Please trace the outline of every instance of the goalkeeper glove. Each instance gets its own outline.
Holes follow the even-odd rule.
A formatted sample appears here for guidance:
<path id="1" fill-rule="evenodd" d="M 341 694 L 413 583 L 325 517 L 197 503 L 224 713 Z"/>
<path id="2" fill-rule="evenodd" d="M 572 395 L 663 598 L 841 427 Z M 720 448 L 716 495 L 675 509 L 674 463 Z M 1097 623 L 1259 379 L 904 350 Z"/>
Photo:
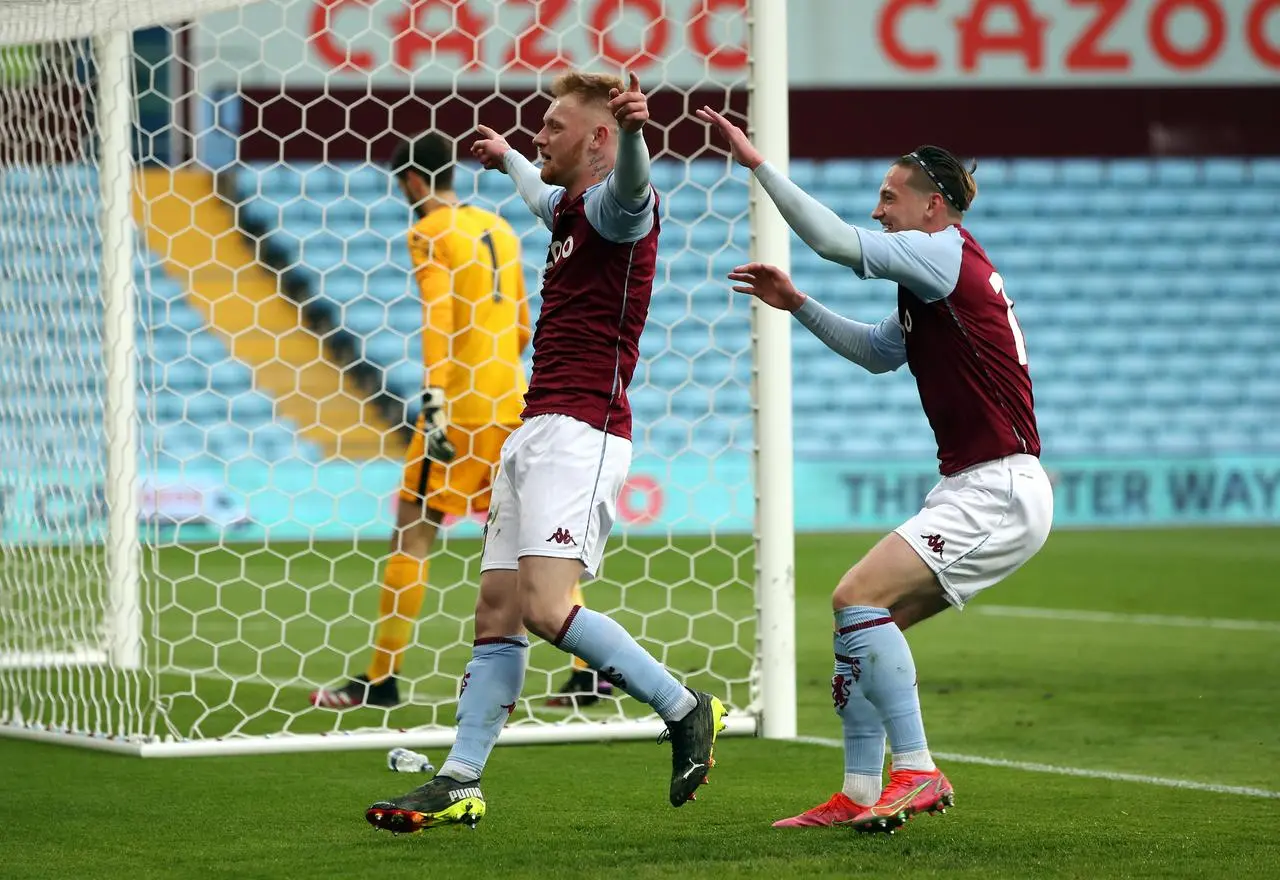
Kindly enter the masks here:
<path id="1" fill-rule="evenodd" d="M 444 391 L 439 387 L 430 387 L 425 393 L 423 399 L 423 430 L 425 437 L 425 449 L 428 459 L 442 463 L 449 463 L 456 455 L 456 449 L 453 443 L 448 439 L 446 431 L 447 426 Z"/>

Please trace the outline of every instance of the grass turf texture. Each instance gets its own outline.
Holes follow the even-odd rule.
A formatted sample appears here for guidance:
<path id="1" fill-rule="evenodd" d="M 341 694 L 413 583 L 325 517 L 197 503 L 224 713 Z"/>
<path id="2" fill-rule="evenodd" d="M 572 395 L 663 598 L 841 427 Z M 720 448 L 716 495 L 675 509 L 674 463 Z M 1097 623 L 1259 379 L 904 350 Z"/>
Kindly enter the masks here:
<path id="1" fill-rule="evenodd" d="M 699 801 L 675 811 L 665 804 L 668 748 L 646 743 L 500 748 L 484 783 L 491 812 L 476 832 L 451 829 L 395 839 L 365 826 L 361 812 L 370 801 L 411 788 L 415 780 L 386 772 L 381 751 L 147 761 L 0 739 L 1 797 L 0 874 L 7 878 L 192 876 L 229 877 L 471 876 L 654 877 L 742 876 L 1171 877 L 1280 876 L 1280 801 L 942 762 L 957 789 L 958 806 L 943 817 L 919 817 L 893 838 L 863 838 L 841 830 L 773 830 L 768 823 L 825 799 L 842 778 L 838 749 L 730 738 L 717 748 L 721 762 Z M 1280 790 L 1280 751 L 1274 683 L 1280 676 L 1280 633 L 987 616 L 977 610 L 982 603 L 1101 611 L 1280 621 L 1280 594 L 1273 588 L 1280 544 L 1276 529 L 1160 532 L 1057 533 L 1034 562 L 963 614 L 948 613 L 911 633 L 931 744 L 934 750 Z M 830 586 L 872 539 L 864 536 L 799 536 L 797 600 L 800 729 L 804 735 L 839 737 L 830 702 Z M 183 604 L 216 592 L 224 609 L 249 600 L 254 584 L 284 582 L 283 564 L 253 555 L 240 582 L 239 560 L 227 554 L 179 555 L 161 561 L 172 572 L 189 565 Z M 748 558 L 736 542 L 691 564 L 689 555 L 636 547 L 654 582 L 686 580 L 692 567 L 707 582 L 749 577 Z M 326 551 L 324 556 L 294 556 L 286 578 L 315 597 L 369 583 L 372 563 Z M 357 650 L 355 622 L 330 628 L 334 654 Z M 637 583 L 627 601 L 657 602 L 661 587 Z M 352 609 L 376 603 L 376 590 L 356 595 Z M 223 716 L 201 709 L 207 725 Z"/>

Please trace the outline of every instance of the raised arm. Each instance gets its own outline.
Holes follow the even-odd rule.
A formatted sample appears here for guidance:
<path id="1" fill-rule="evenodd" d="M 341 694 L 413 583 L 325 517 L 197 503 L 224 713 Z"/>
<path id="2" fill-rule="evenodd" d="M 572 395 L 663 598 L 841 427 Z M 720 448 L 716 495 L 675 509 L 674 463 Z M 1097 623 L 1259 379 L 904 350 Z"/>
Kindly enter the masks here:
<path id="1" fill-rule="evenodd" d="M 621 130 L 619 134 L 619 146 L 615 168 L 606 180 L 606 187 L 618 204 L 632 212 L 641 212 L 652 205 L 652 189 L 650 179 L 650 155 L 642 132 Z"/>
<path id="2" fill-rule="evenodd" d="M 552 225 L 554 208 L 564 192 L 563 188 L 545 184 L 541 179 L 539 170 L 526 158 L 514 150 L 508 150 L 503 158 L 503 169 L 513 178 L 517 191 L 533 214 L 541 220 L 549 229 Z"/>
<path id="3" fill-rule="evenodd" d="M 755 175 L 794 231 L 822 258 L 851 267 L 863 279 L 888 279 L 906 287 L 922 300 L 928 302 L 943 298 L 953 291 L 958 281 L 964 242 L 955 228 L 933 234 L 913 230 L 892 233 L 861 228 L 847 224 L 765 161 L 755 169 Z"/>
<path id="4" fill-rule="evenodd" d="M 552 225 L 553 211 L 564 191 L 561 187 L 552 186 L 544 183 L 537 168 L 527 159 L 510 147 L 505 138 L 486 126 L 477 126 L 483 136 L 472 145 L 471 152 L 486 169 L 500 170 L 512 177 L 518 192 L 532 213 L 542 221 L 549 229 Z"/>
<path id="5" fill-rule="evenodd" d="M 896 312 L 876 324 L 867 324 L 839 316 L 796 289 L 790 278 L 777 267 L 760 263 L 750 263 L 736 268 L 728 277 L 735 282 L 734 291 L 754 296 L 771 307 L 793 313 L 797 320 L 829 348 L 872 373 L 884 373 L 896 369 L 906 361 L 905 339 Z"/>
<path id="6" fill-rule="evenodd" d="M 605 238 L 618 243 L 634 242 L 648 235 L 653 226 L 653 191 L 650 181 L 650 157 L 642 130 L 648 118 L 647 100 L 640 88 L 638 77 L 632 72 L 628 92 L 614 90 L 608 107 L 619 124 L 617 156 L 613 170 L 607 175 L 603 184 L 588 191 L 584 207 L 590 224 Z"/>
<path id="7" fill-rule="evenodd" d="M 806 193 L 769 164 L 750 142 L 740 128 L 712 109 L 704 106 L 694 115 L 716 128 L 728 140 L 733 159 L 752 171 L 789 225 L 809 247 L 825 259 L 851 267 L 861 274 L 863 255 L 857 228 L 847 224 L 834 212 Z"/>
<path id="8" fill-rule="evenodd" d="M 611 241 L 622 243 L 638 241 L 648 235 L 654 224 L 653 193 L 649 178 L 650 168 L 648 151 L 641 133 L 621 132 L 617 163 L 603 184 L 588 191 L 584 207 L 589 222 L 602 236 Z"/>
<path id="9" fill-rule="evenodd" d="M 964 242 L 955 227 L 933 234 L 916 231 L 886 232 L 869 230 L 848 224 L 770 165 L 752 144 L 741 129 L 707 106 L 695 114 L 716 128 L 727 139 L 734 160 L 751 170 L 792 229 L 822 258 L 851 267 L 859 277 L 891 280 L 905 287 L 925 302 L 944 298 L 952 292 L 958 280 Z"/>
<path id="10" fill-rule="evenodd" d="M 847 266 L 863 275 L 863 250 L 858 228 L 848 224 L 833 211 L 808 194 L 782 174 L 767 161 L 755 167 L 753 173 L 788 224 L 806 244 L 824 259 Z"/>

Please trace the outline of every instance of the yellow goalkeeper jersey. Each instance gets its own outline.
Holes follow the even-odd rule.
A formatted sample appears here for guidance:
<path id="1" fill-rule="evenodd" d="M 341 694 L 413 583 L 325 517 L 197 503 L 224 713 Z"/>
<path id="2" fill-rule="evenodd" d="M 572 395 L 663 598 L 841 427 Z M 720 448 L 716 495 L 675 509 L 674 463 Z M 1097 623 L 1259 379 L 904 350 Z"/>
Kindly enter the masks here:
<path id="1" fill-rule="evenodd" d="M 415 224 L 408 236 L 409 252 L 424 306 L 424 355 L 428 386 L 443 387 L 448 403 L 448 422 L 458 425 L 519 424 L 527 384 L 520 355 L 530 340 L 530 318 L 521 263 L 521 241 L 507 221 L 488 211 L 464 204 L 434 209 Z"/>

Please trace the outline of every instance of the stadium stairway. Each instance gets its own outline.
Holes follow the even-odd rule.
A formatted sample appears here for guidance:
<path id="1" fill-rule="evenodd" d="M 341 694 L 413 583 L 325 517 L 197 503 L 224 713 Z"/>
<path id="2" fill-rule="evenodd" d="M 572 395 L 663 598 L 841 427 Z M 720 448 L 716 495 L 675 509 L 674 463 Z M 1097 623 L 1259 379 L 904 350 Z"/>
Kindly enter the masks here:
<path id="1" fill-rule="evenodd" d="M 303 437 L 319 446 L 324 456 L 358 460 L 383 455 L 402 456 L 403 442 L 341 365 L 330 359 L 322 338 L 306 326 L 300 306 L 281 295 L 278 280 L 258 263 L 247 241 L 236 227 L 233 211 L 215 192 L 213 176 L 203 171 L 150 168 L 140 174 L 134 213 L 152 251 L 163 259 L 165 270 L 185 287 L 189 301 L 223 338 L 234 358 L 252 367 L 255 386 L 275 397 L 279 414 L 297 424 Z"/>
<path id="2" fill-rule="evenodd" d="M 994 255 L 1030 344 L 1040 427 L 1047 456 L 1229 455 L 1280 448 L 1280 248 L 1280 158 L 1219 157 L 1203 159 L 992 159 L 980 164 L 980 196 L 965 223 Z M 637 421 L 637 453 L 717 455 L 751 446 L 750 329 L 745 302 L 729 292 L 724 272 L 747 257 L 748 241 L 746 176 L 717 159 L 682 163 L 658 158 L 651 168 L 665 207 L 657 276 L 637 374 L 629 393 Z M 388 392 L 411 403 L 422 387 L 421 314 L 403 241 L 409 213 L 386 170 L 366 164 L 263 164 L 239 167 L 235 199 L 309 282 L 315 308 L 326 308 L 339 329 L 359 341 L 360 360 L 381 372 Z M 793 332 L 794 445 L 798 458 L 928 459 L 935 447 L 909 370 L 866 378 L 807 333 Z M 841 313 L 875 321 L 892 310 L 897 293 L 888 281 L 861 282 L 793 240 L 793 275 L 798 286 Z M 791 177 L 851 222 L 868 226 L 886 160 L 793 161 Z M 535 295 L 549 233 L 532 219 L 505 176 L 481 174 L 463 163 L 454 170 L 461 197 L 504 214 L 524 238 L 527 285 Z"/>

